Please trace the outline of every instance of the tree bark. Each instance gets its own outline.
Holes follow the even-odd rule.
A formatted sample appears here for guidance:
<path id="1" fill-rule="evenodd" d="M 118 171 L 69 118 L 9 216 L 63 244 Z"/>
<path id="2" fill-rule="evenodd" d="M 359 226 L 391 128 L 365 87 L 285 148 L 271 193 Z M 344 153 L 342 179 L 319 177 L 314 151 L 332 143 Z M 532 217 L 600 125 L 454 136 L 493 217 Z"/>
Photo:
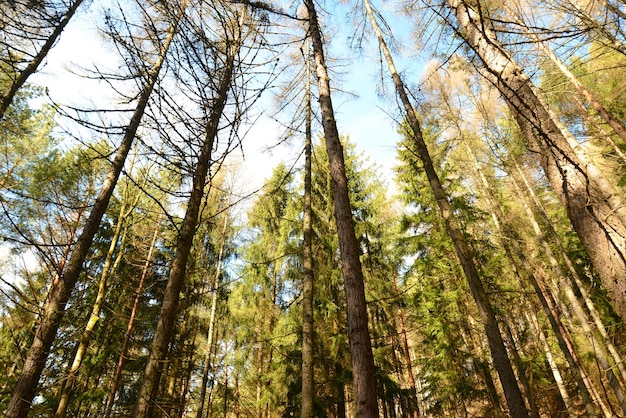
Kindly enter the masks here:
<path id="1" fill-rule="evenodd" d="M 314 336 L 313 304 L 314 298 L 314 281 L 312 247 L 312 213 L 311 200 L 312 178 L 312 140 L 311 123 L 312 119 L 311 110 L 310 56 L 309 39 L 307 39 L 305 58 L 306 62 L 305 123 L 305 162 L 304 195 L 303 236 L 303 270 L 302 289 L 303 299 L 302 304 L 303 308 L 302 375 L 302 403 L 301 418 L 309 418 L 313 417 L 313 404 L 315 391 L 314 384 L 314 362 L 313 358 Z"/>
<path id="2" fill-rule="evenodd" d="M 322 37 L 313 0 L 305 0 L 304 3 L 308 11 L 309 25 L 309 33 L 312 39 L 314 57 L 318 82 L 319 100 L 330 170 L 332 195 L 340 250 L 342 275 L 346 294 L 348 333 L 350 349 L 352 358 L 354 397 L 356 405 L 356 415 L 361 418 L 378 418 L 378 406 L 376 390 L 375 368 L 368 326 L 368 320 L 362 269 L 360 261 L 360 248 L 356 238 L 346 175 L 343 149 L 338 132 L 331 97 L 330 84 L 324 54 Z"/>
<path id="3" fill-rule="evenodd" d="M 151 94 L 158 78 L 166 55 L 177 28 L 177 22 L 174 22 L 162 47 L 157 60 L 147 75 L 147 81 L 139 97 L 137 105 L 121 142 L 114 156 L 110 170 L 103 182 L 99 193 L 70 258 L 63 275 L 51 291 L 33 341 L 24 364 L 23 371 L 16 385 L 11 399 L 5 412 L 6 418 L 23 418 L 27 416 L 30 405 L 35 395 L 39 379 L 58 329 L 64 315 L 65 307 L 83 268 L 83 263 L 86 258 L 102 218 L 105 213 L 131 147 Z"/>
<path id="4" fill-rule="evenodd" d="M 400 330 L 402 341 L 402 353 L 405 359 L 408 377 L 409 377 L 409 385 L 411 392 L 411 399 L 414 404 L 411 413 L 412 418 L 418 418 L 421 416 L 417 391 L 410 350 L 408 342 L 407 331 L 405 323 L 404 314 L 402 307 L 398 307 L 397 313 L 400 326 Z M 395 275 L 392 280 L 395 298 L 399 298 L 398 284 Z"/>
<path id="5" fill-rule="evenodd" d="M 445 222 L 447 232 L 453 243 L 471 292 L 478 309 L 486 334 L 494 364 L 504 391 L 510 414 L 515 418 L 528 417 L 528 413 L 500 332 L 494 311 L 487 296 L 471 251 L 466 241 L 433 165 L 428 149 L 422 135 L 420 123 L 407 95 L 404 85 L 395 67 L 392 57 L 381 32 L 368 1 L 364 0 L 365 6 L 375 31 L 382 51 L 385 57 L 396 88 L 396 92 L 402 102 L 407 119 L 412 132 L 412 139 L 416 154 L 422 162 L 441 215 Z"/>
<path id="6" fill-rule="evenodd" d="M 62 418 L 66 416 L 66 413 L 77 374 L 87 350 L 90 341 L 91 335 L 100 317 L 100 313 L 104 304 L 108 286 L 109 277 L 115 272 L 121 261 L 126 236 L 126 232 L 123 228 L 125 221 L 135 206 L 139 195 L 138 194 L 133 204 L 129 205 L 126 201 L 122 202 L 119 212 L 117 223 L 111 241 L 110 245 L 106 254 L 101 273 L 96 298 L 92 307 L 92 311 L 82 336 L 79 340 L 79 346 L 72 362 L 68 375 L 65 380 L 61 391 L 61 395 L 54 418 Z M 121 241 L 117 256 L 114 261 L 114 255 L 121 237 Z"/>
<path id="7" fill-rule="evenodd" d="M 493 195 L 486 179 L 477 167 L 475 168 L 490 203 L 492 217 L 500 238 L 499 241 L 510 259 L 516 273 L 522 272 L 524 276 L 531 284 L 547 317 L 561 349 L 575 378 L 588 415 L 592 417 L 597 416 L 594 401 L 606 415 L 607 408 L 595 390 L 579 357 L 569 334 L 560 319 L 560 312 L 554 299 L 544 284 L 529 267 L 530 263 L 519 247 L 514 244 L 519 241 L 504 221 L 504 216 Z"/>
<path id="8" fill-rule="evenodd" d="M 134 416 L 138 418 L 147 418 L 151 415 L 163 368 L 163 363 L 166 359 L 168 348 L 173 332 L 180 296 L 185 280 L 187 262 L 192 246 L 209 170 L 211 166 L 211 159 L 214 142 L 218 132 L 219 122 L 225 107 L 234 71 L 236 54 L 241 40 L 240 27 L 237 31 L 237 38 L 232 40 L 228 47 L 226 61 L 216 94 L 216 99 L 211 110 L 210 118 L 207 122 L 207 126 L 204 141 L 198 158 L 197 165 L 193 178 L 192 189 L 180 232 L 177 241 L 175 254 L 171 267 L 163 299 L 159 318 L 153 339 L 150 355 L 146 366 L 134 412 Z"/>
<path id="9" fill-rule="evenodd" d="M 218 255 L 215 277 L 213 278 L 211 304 L 209 323 L 209 328 L 207 332 L 207 336 L 206 351 L 202 373 L 202 379 L 200 387 L 200 394 L 198 398 L 198 409 L 196 413 L 196 418 L 202 418 L 208 381 L 208 376 L 211 369 L 211 356 L 213 344 L 213 338 L 215 326 L 220 280 L 226 243 L 226 235 L 229 224 L 229 215 L 227 211 L 224 215 L 224 223 L 221 232 L 221 240 Z M 229 199 L 227 207 L 230 207 L 230 199 L 231 195 L 229 195 Z"/>
<path id="10" fill-rule="evenodd" d="M 570 220 L 586 250 L 620 316 L 626 320 L 626 210 L 619 192 L 608 182 L 588 159 L 578 143 L 553 114 L 521 67 L 515 63 L 505 51 L 493 32 L 489 30 L 480 14 L 465 0 L 447 0 L 448 7 L 454 12 L 462 28 L 460 34 L 481 59 L 488 72 L 487 76 L 498 88 L 516 120 L 529 147 L 537 156 L 555 192 L 566 209 Z"/>
<path id="11" fill-rule="evenodd" d="M 602 104 L 589 89 L 586 88 L 561 60 L 557 56 L 553 51 L 549 49 L 541 39 L 527 27 L 525 23 L 521 21 L 519 17 L 508 8 L 505 3 L 504 8 L 523 29 L 525 34 L 531 38 L 534 43 L 557 68 L 578 91 L 597 113 L 626 144 L 626 129 L 623 124 L 612 115 Z M 611 145 L 619 152 L 620 152 L 613 141 Z"/>

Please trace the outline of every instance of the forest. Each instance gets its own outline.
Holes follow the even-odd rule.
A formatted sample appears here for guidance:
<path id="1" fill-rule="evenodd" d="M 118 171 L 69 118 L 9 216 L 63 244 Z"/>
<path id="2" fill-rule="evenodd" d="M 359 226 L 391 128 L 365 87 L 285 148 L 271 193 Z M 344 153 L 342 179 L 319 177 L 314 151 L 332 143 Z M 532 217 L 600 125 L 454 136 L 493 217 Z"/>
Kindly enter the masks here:
<path id="1" fill-rule="evenodd" d="M 427 417 L 626 417 L 626 126 L 626 3 L 622 0 L 365 0 L 281 2 L 235 0 L 1 0 L 0 7 L 0 407 L 5 417 L 258 417 L 408 418 Z M 380 162 L 347 133 L 337 114 L 338 105 L 360 92 L 372 89 L 399 140 L 387 144 L 397 159 L 390 178 L 382 174 Z M 82 82 L 62 85 L 68 94 L 80 90 L 90 101 L 64 101 L 49 93 L 59 80 L 46 76 L 58 45 L 85 41 L 94 54 L 74 50 L 82 64 L 60 63 Z M 350 84 L 341 68 L 362 55 L 374 82 Z M 245 187 L 244 167 L 270 163 L 262 188 Z M 242 153 L 263 140 L 269 149 L 289 146 L 288 159 Z M 93 26 L 97 39 L 63 39 L 77 21 Z M 280 124 L 280 131 L 258 129 L 265 116 Z"/>

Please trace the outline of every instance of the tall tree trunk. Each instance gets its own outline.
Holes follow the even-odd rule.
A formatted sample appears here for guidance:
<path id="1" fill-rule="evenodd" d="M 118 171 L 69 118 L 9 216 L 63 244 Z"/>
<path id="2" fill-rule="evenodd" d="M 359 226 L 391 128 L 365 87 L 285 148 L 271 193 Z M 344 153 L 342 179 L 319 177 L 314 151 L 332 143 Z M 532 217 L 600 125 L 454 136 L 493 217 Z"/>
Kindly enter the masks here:
<path id="1" fill-rule="evenodd" d="M 302 371 L 302 403 L 301 418 L 309 418 L 313 417 L 313 404 L 315 391 L 314 386 L 313 340 L 314 336 L 313 310 L 314 292 L 314 282 L 312 248 L 312 213 L 311 200 L 312 178 L 312 140 L 311 123 L 312 119 L 311 110 L 310 56 L 310 41 L 307 37 L 305 51 L 306 69 L 305 118 L 305 162 L 304 195 L 303 240 L 303 277 L 302 282 L 303 304 Z"/>
<path id="2" fill-rule="evenodd" d="M 83 0 L 74 0 L 57 25 L 33 58 L 23 70 L 12 81 L 8 88 L 4 91 L 0 97 L 0 119 L 1 121 L 6 111 L 12 102 L 15 95 L 18 91 L 26 82 L 29 77 L 36 72 L 38 67 L 43 61 L 59 38 L 61 34 L 77 11 Z"/>
<path id="3" fill-rule="evenodd" d="M 124 337 L 124 340 L 109 393 L 106 406 L 105 418 L 110 418 L 117 391 L 121 381 L 121 376 L 126 359 L 134 326 L 135 320 L 139 307 L 140 300 L 142 295 L 145 282 L 148 277 L 157 239 L 161 228 L 160 219 L 155 222 L 155 228 L 139 282 L 136 290 L 135 297 Z"/>
<path id="4" fill-rule="evenodd" d="M 532 322 L 536 329 L 536 332 L 543 347 L 547 362 L 553 375 L 554 380 L 557 386 L 560 395 L 569 416 L 574 416 L 574 410 L 566 386 L 554 357 L 550 346 L 543 330 L 541 329 L 534 311 L 528 310 L 533 314 Z"/>
<path id="5" fill-rule="evenodd" d="M 83 263 L 86 258 L 101 220 L 105 213 L 131 147 L 148 102 L 161 70 L 166 55 L 173 38 L 177 30 L 178 20 L 169 29 L 168 35 L 160 51 L 156 62 L 147 75 L 146 83 L 141 92 L 135 110 L 113 159 L 110 170 L 103 182 L 99 193 L 70 258 L 63 275 L 51 291 L 38 326 L 33 342 L 24 364 L 23 371 L 16 385 L 11 399 L 5 412 L 6 418 L 22 418 L 26 416 L 36 392 L 39 379 L 58 329 L 64 315 L 65 307 L 83 268 Z"/>
<path id="6" fill-rule="evenodd" d="M 369 2 L 364 0 L 365 5 L 380 46 L 385 57 L 396 88 L 396 92 L 402 102 L 412 133 L 412 137 L 416 155 L 422 161 L 428 180 L 441 214 L 445 222 L 447 232 L 453 243 L 474 300 L 478 308 L 488 341 L 493 361 L 504 391 L 510 414 L 515 418 L 528 417 L 528 413 L 500 332 L 494 311 L 486 294 L 470 249 L 466 242 L 458 222 L 451 207 L 434 167 L 427 147 L 422 135 L 420 123 L 407 95 L 404 85 L 396 69 L 390 52 L 388 48 Z"/>
<path id="7" fill-rule="evenodd" d="M 158 321 L 154 336 L 151 350 L 145 370 L 135 407 L 134 416 L 138 418 L 149 418 L 158 389 L 160 377 L 163 369 L 163 363 L 166 359 L 168 348 L 174 329 L 174 325 L 181 291 L 185 281 L 187 262 L 192 246 L 211 162 L 212 153 L 214 142 L 218 132 L 219 122 L 226 104 L 229 90 L 235 67 L 235 57 L 240 46 L 241 36 L 241 22 L 236 22 L 240 25 L 237 31 L 237 39 L 232 39 L 227 48 L 226 61 L 206 129 L 204 141 L 198 158 L 193 180 L 191 194 L 189 198 L 181 229 L 178 235 L 174 259 L 171 266 Z"/>
<path id="8" fill-rule="evenodd" d="M 480 170 L 474 166 L 488 200 L 493 220 L 500 237 L 499 241 L 512 262 L 516 273 L 522 272 L 531 283 L 549 321 L 562 351 L 573 373 L 586 409 L 589 416 L 597 416 L 594 401 L 605 414 L 608 409 L 595 390 L 591 381 L 577 353 L 574 345 L 567 331 L 560 320 L 560 312 L 554 299 L 540 279 L 535 276 L 523 251 L 515 244 L 519 240 L 504 220 L 504 216 L 495 198 L 491 193 L 491 189 L 486 179 Z M 473 154 L 468 148 L 469 154 Z"/>
<path id="9" fill-rule="evenodd" d="M 599 363 L 600 367 L 608 381 L 623 412 L 626 413 L 626 402 L 623 391 L 623 382 L 615 374 L 613 368 L 609 363 L 605 349 L 613 345 L 610 341 L 602 323 L 595 323 L 596 327 L 605 337 L 602 342 L 597 340 L 586 313 L 581 303 L 575 294 L 571 284 L 569 283 L 561 269 L 550 247 L 542 234 L 538 223 L 528 203 L 525 198 L 527 194 L 520 190 L 522 197 L 522 204 L 535 233 L 555 273 L 556 280 L 553 284 L 553 292 L 555 295 L 559 291 L 564 294 L 572 311 L 584 334 L 593 348 L 595 357 Z M 614 350 L 614 360 L 617 354 L 617 361 L 616 366 L 621 365 L 621 356 Z M 574 275 L 578 275 L 574 270 Z"/>
<path id="10" fill-rule="evenodd" d="M 509 170 L 522 197 L 522 203 L 538 240 L 539 240 L 553 268 L 558 272 L 559 286 L 564 289 L 569 289 L 566 294 L 570 300 L 570 304 L 574 305 L 572 298 L 578 300 L 574 295 L 575 290 L 579 291 L 596 328 L 602 337 L 603 341 L 611 355 L 621 377 L 622 385 L 626 380 L 626 370 L 623 359 L 608 334 L 600 316 L 582 280 L 562 245 L 560 238 L 554 229 L 540 202 L 529 183 L 526 175 L 517 162 L 513 160 L 513 167 Z M 535 216 L 535 212 L 539 215 L 547 234 L 555 245 L 560 258 L 566 266 L 565 270 L 561 268 L 547 240 L 546 234 L 543 233 Z M 574 282 L 570 284 L 565 278 L 569 278 Z M 582 306 L 577 310 L 582 312 Z"/>
<path id="11" fill-rule="evenodd" d="M 215 331 L 215 327 L 216 315 L 219 291 L 220 279 L 222 272 L 223 259 L 226 246 L 226 235 L 229 224 L 229 215 L 227 211 L 224 215 L 224 223 L 221 232 L 221 240 L 218 255 L 216 271 L 211 285 L 212 289 L 211 305 L 209 321 L 209 328 L 207 332 L 207 336 L 206 351 L 202 373 L 202 379 L 200 387 L 200 394 L 198 398 L 198 409 L 196 414 L 196 418 L 202 418 L 203 414 L 204 405 L 206 398 L 206 392 L 208 381 L 209 373 L 211 369 L 211 356 L 213 344 L 213 338 Z M 229 197 L 227 207 L 230 207 L 230 203 L 231 194 Z"/>
<path id="12" fill-rule="evenodd" d="M 448 7 L 454 12 L 462 28 L 460 34 L 482 60 L 487 70 L 485 76 L 497 86 L 518 124 L 530 149 L 535 152 L 555 192 L 567 210 L 569 218 L 587 252 L 620 316 L 626 320 L 626 208 L 619 192 L 603 177 L 597 168 L 589 161 L 581 147 L 567 130 L 553 114 L 521 67 L 515 63 L 505 51 L 482 17 L 467 0 L 447 0 Z"/>
<path id="13" fill-rule="evenodd" d="M 354 395 L 357 417 L 374 418 L 378 417 L 378 407 L 376 389 L 375 369 L 369 333 L 362 267 L 360 261 L 360 249 L 355 233 L 348 188 L 343 151 L 338 132 L 332 103 L 329 79 L 325 60 L 321 33 L 313 0 L 305 0 L 304 3 L 308 11 L 309 25 L 309 34 L 312 39 L 314 57 L 318 82 L 319 99 L 331 177 L 331 185 L 339 244 L 347 307 L 348 335 L 352 360 Z"/>

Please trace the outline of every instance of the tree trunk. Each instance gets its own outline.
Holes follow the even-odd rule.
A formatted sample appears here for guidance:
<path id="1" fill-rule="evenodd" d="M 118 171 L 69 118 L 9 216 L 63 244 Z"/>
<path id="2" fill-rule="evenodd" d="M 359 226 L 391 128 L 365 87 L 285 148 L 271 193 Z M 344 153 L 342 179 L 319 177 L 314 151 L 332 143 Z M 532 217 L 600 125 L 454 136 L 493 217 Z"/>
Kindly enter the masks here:
<path id="1" fill-rule="evenodd" d="M 574 416 L 574 410 L 566 387 L 557 364 L 552 354 L 552 351 L 544 333 L 538 323 L 536 316 L 533 311 L 529 311 L 533 313 L 534 319 L 534 323 L 536 326 L 536 330 L 544 350 L 548 364 L 552 373 L 559 392 L 569 416 Z"/>
<path id="2" fill-rule="evenodd" d="M 609 336 L 597 310 L 582 280 L 562 245 L 561 241 L 546 214 L 541 203 L 528 182 L 527 176 L 515 160 L 510 172 L 520 193 L 523 197 L 522 202 L 537 238 L 540 242 L 552 266 L 559 275 L 559 287 L 571 290 L 567 292 L 567 297 L 577 299 L 574 295 L 575 290 L 579 291 L 584 301 L 588 311 L 595 325 L 612 357 L 621 377 L 622 385 L 626 380 L 626 371 L 622 357 Z M 567 269 L 563 271 L 554 254 L 534 215 L 535 211 L 540 216 L 547 231 L 547 234 L 555 245 L 561 258 Z M 573 280 L 573 284 L 568 283 L 566 276 Z M 578 310 L 582 312 L 582 307 Z"/>
<path id="3" fill-rule="evenodd" d="M 569 218 L 587 252 L 620 316 L 626 320 L 626 210 L 619 192 L 600 174 L 598 170 L 587 158 L 581 147 L 553 114 L 521 67 L 508 56 L 494 35 L 487 27 L 479 13 L 464 0 L 447 0 L 447 4 L 454 12 L 463 30 L 461 34 L 482 60 L 488 71 L 486 75 L 498 88 L 516 120 L 530 149 L 537 154 L 540 162 L 555 192 L 567 210 Z"/>
<path id="4" fill-rule="evenodd" d="M 109 393 L 106 407 L 105 418 L 110 418 L 117 391 L 121 381 L 121 376 L 129 347 L 135 320 L 139 307 L 139 305 L 145 282 L 148 276 L 156 243 L 160 230 L 160 219 L 155 222 L 156 226 L 151 241 L 150 246 L 138 285 L 126 330 L 122 347 Z"/>
<path id="5" fill-rule="evenodd" d="M 548 319 L 562 351 L 576 380 L 581 396 L 588 414 L 591 418 L 597 416 L 594 401 L 606 414 L 607 408 L 596 392 L 584 368 L 569 334 L 560 320 L 560 312 L 552 296 L 545 287 L 544 283 L 539 280 L 529 266 L 529 262 L 519 247 L 514 244 L 519 240 L 506 225 L 503 214 L 493 196 L 488 196 L 493 220 L 500 237 L 499 241 L 510 259 L 516 273 L 521 271 L 530 282 Z M 486 194 L 490 194 L 490 189 L 484 176 L 483 177 L 478 169 L 477 171 Z"/>
<path id="6" fill-rule="evenodd" d="M 23 371 L 17 383 L 5 414 L 6 418 L 25 418 L 36 392 L 39 379 L 51 347 L 64 314 L 66 304 L 83 268 L 83 263 L 86 258 L 101 220 L 105 213 L 137 131 L 150 97 L 159 75 L 166 55 L 177 28 L 177 21 L 170 29 L 167 37 L 162 47 L 157 60 L 147 76 L 147 81 L 140 95 L 135 110 L 113 159 L 111 169 L 104 180 L 102 186 L 64 272 L 57 284 L 51 291 L 33 341 L 24 364 Z"/>
<path id="7" fill-rule="evenodd" d="M 37 53 L 29 63 L 18 75 L 0 97 L 0 119 L 1 121 L 6 111 L 12 102 L 15 95 L 18 91 L 26 82 L 29 77 L 34 74 L 54 45 L 67 25 L 74 15 L 80 5 L 82 4 L 83 0 L 75 0 L 65 13 L 53 31 Z"/>
<path id="8" fill-rule="evenodd" d="M 312 210 L 311 206 L 312 168 L 311 95 L 309 38 L 307 38 L 305 58 L 306 62 L 305 133 L 305 162 L 304 195 L 303 236 L 303 270 L 302 289 L 303 299 L 302 304 L 303 314 L 302 369 L 302 403 L 301 418 L 309 418 L 313 417 L 313 404 L 315 391 L 314 386 L 314 361 L 313 357 L 314 337 L 313 308 L 314 294 L 314 281 L 312 247 Z"/>
<path id="9" fill-rule="evenodd" d="M 398 307 L 397 313 L 400 326 L 400 330 L 402 341 L 402 353 L 405 359 L 407 371 L 409 379 L 409 385 L 411 392 L 411 399 L 413 403 L 410 414 L 411 414 L 412 418 L 420 418 L 420 410 L 415 379 L 413 369 L 409 345 L 408 343 L 407 332 L 405 323 L 404 314 L 402 307 Z M 392 281 L 395 297 L 400 298 L 396 277 L 394 276 Z"/>
<path id="10" fill-rule="evenodd" d="M 212 291 L 211 306 L 209 322 L 209 328 L 207 332 L 207 336 L 206 351 L 202 373 L 202 379 L 200 387 L 200 394 L 198 398 L 198 409 L 196 414 L 196 418 L 202 418 L 203 414 L 204 405 L 206 397 L 206 390 L 208 382 L 208 376 L 211 369 L 211 356 L 213 344 L 213 340 L 219 291 L 220 278 L 222 271 L 223 260 L 226 244 L 226 235 L 229 224 L 229 218 L 228 213 L 224 213 L 224 222 L 221 233 L 221 239 L 218 255 L 216 271 L 212 285 Z M 231 195 L 229 195 L 229 199 L 227 207 L 230 207 L 230 199 Z"/>
<path id="11" fill-rule="evenodd" d="M 471 252 L 468 246 L 433 165 L 428 149 L 422 135 L 420 123 L 407 95 L 404 85 L 395 67 L 392 57 L 381 32 L 368 1 L 363 0 L 372 24 L 375 31 L 382 51 L 385 57 L 396 88 L 396 92 L 401 100 L 411 131 L 416 154 L 421 160 L 430 185 L 441 214 L 445 222 L 447 232 L 452 241 L 473 297 L 478 309 L 486 334 L 494 364 L 504 391 L 509 411 L 514 418 L 528 417 L 528 413 L 499 329 L 495 314 L 484 288 Z"/>
<path id="12" fill-rule="evenodd" d="M 528 202 L 523 197 L 522 204 L 526 212 L 537 238 L 540 242 L 556 276 L 556 281 L 553 285 L 553 291 L 556 295 L 558 291 L 564 294 L 573 313 L 584 334 L 593 348 L 596 359 L 599 363 L 600 367 L 608 381 L 623 412 L 626 413 L 626 400 L 624 399 L 623 384 L 615 374 L 607 358 L 605 347 L 607 344 L 611 346 L 613 345 L 609 340 L 603 325 L 596 322 L 596 328 L 604 332 L 606 338 L 601 342 L 596 339 L 592 328 L 586 313 L 581 303 L 576 296 L 572 287 L 561 270 L 559 265 L 550 247 L 544 238 Z M 617 355 L 619 365 L 621 362 L 621 356 Z M 522 196 L 526 197 L 526 193 L 520 190 Z"/>
<path id="13" fill-rule="evenodd" d="M 216 99 L 211 110 L 210 118 L 207 122 L 206 132 L 203 145 L 197 160 L 197 165 L 193 178 L 192 190 L 188 202 L 181 229 L 178 236 L 175 253 L 170 270 L 149 358 L 145 370 L 135 408 L 134 416 L 138 418 L 147 418 L 151 415 L 163 368 L 163 363 L 166 359 L 168 348 L 173 332 L 180 294 L 185 280 L 187 262 L 192 246 L 211 162 L 211 157 L 215 139 L 218 132 L 219 122 L 226 104 L 229 90 L 234 71 L 236 54 L 239 47 L 241 33 L 238 30 L 238 38 L 233 40 L 228 46 L 226 61 L 216 95 Z"/>
<path id="14" fill-rule="evenodd" d="M 375 369 L 368 326 L 368 322 L 362 268 L 360 261 L 360 249 L 355 233 L 348 188 L 343 151 L 338 132 L 332 103 L 329 79 L 323 49 L 323 44 L 313 0 L 305 0 L 304 3 L 308 10 L 309 26 L 309 33 L 312 39 L 318 84 L 319 98 L 331 177 L 331 186 L 341 258 L 341 266 L 346 296 L 348 332 L 353 371 L 354 399 L 356 403 L 356 415 L 361 418 L 378 418 L 378 407 L 376 389 Z"/>
<path id="15" fill-rule="evenodd" d="M 115 271 L 120 262 L 122 257 L 126 232 L 123 228 L 126 219 L 130 214 L 134 206 L 132 204 L 128 211 L 126 202 L 123 202 L 120 209 L 116 226 L 103 264 L 97 293 L 88 322 L 82 335 L 79 340 L 79 346 L 72 362 L 68 375 L 65 380 L 61 391 L 61 395 L 54 418 L 61 418 L 65 417 L 74 384 L 80 367 L 87 350 L 94 329 L 100 317 L 100 313 L 104 304 L 109 278 Z M 113 259 L 120 237 L 122 242 L 119 246 L 117 257 Z"/>

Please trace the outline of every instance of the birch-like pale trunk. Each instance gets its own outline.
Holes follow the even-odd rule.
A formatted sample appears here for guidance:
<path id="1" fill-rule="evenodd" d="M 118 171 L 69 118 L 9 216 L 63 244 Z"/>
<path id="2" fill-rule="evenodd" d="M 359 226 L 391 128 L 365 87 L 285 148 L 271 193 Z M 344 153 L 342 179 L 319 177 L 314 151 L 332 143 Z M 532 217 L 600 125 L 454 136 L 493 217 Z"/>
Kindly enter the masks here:
<path id="1" fill-rule="evenodd" d="M 118 218 L 110 244 L 106 254 L 98 284 L 98 291 L 92 307 L 92 311 L 84 331 L 80 338 L 78 347 L 73 359 L 68 373 L 62 386 L 60 399 L 55 414 L 55 418 L 63 418 L 65 417 L 76 378 L 89 344 L 91 335 L 100 317 L 100 313 L 104 303 L 107 290 L 109 277 L 115 271 L 114 267 L 118 265 L 122 257 L 126 231 L 123 228 L 126 218 L 130 215 L 132 208 L 127 211 L 127 206 L 125 201 L 120 208 Z M 114 261 L 115 250 L 118 249 L 118 244 L 122 237 L 122 243 L 119 247 L 118 253 Z"/>
<path id="2" fill-rule="evenodd" d="M 626 210 L 621 193 L 605 178 L 587 156 L 585 151 L 554 114 L 524 71 L 507 53 L 471 2 L 466 0 L 447 0 L 447 4 L 456 16 L 461 28 L 459 33 L 480 58 L 486 69 L 483 73 L 499 90 L 510 109 L 520 128 L 528 147 L 535 153 L 555 192 L 564 206 L 574 229 L 580 238 L 612 301 L 617 312 L 622 318 L 626 318 Z"/>

